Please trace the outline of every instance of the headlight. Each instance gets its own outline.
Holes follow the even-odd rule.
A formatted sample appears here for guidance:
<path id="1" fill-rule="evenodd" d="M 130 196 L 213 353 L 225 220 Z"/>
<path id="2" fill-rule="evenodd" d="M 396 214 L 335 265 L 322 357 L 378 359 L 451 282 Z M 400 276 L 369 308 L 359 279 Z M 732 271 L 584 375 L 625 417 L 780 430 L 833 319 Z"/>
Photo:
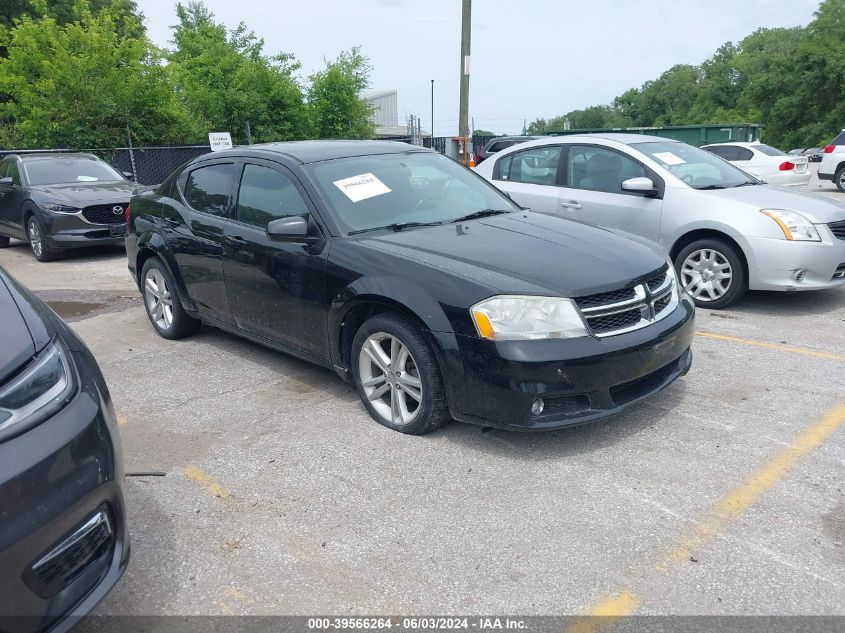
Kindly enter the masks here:
<path id="1" fill-rule="evenodd" d="M 485 300 L 473 306 L 470 310 L 478 334 L 483 338 L 495 340 L 524 340 L 573 338 L 587 336 L 587 329 L 574 303 L 570 299 L 552 297 L 518 296 L 496 296 Z"/>
<path id="2" fill-rule="evenodd" d="M 71 206 L 58 203 L 42 203 L 42 207 L 47 210 L 52 212 L 61 213 L 73 214 L 79 212 L 79 208 Z"/>
<path id="3" fill-rule="evenodd" d="M 821 241 L 819 234 L 812 222 L 800 213 L 794 211 L 775 209 L 763 209 L 759 212 L 769 217 L 777 223 L 782 231 L 786 240 L 795 241 Z"/>
<path id="4" fill-rule="evenodd" d="M 37 424 L 62 407 L 73 391 L 74 384 L 73 375 L 67 356 L 68 352 L 56 341 L 44 350 L 20 373 L 0 388 L 0 440 L 15 434 Z"/>
<path id="5" fill-rule="evenodd" d="M 681 283 L 676 270 L 673 263 L 671 259 L 667 259 L 667 274 L 670 278 L 674 280 L 674 286 L 676 293 L 675 297 L 680 298 L 682 293 L 687 291 Z"/>

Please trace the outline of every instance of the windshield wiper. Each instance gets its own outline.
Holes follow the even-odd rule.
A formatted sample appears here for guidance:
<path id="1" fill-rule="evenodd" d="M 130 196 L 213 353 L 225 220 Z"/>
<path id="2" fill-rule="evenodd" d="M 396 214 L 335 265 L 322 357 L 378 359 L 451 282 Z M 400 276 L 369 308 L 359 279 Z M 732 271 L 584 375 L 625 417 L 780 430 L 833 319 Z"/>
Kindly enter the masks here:
<path id="1" fill-rule="evenodd" d="M 727 187 L 723 185 L 714 184 L 710 184 L 710 185 L 699 186 L 694 188 L 698 190 L 717 190 L 726 189 Z"/>
<path id="2" fill-rule="evenodd" d="M 500 214 L 513 212 L 509 210 L 495 209 L 483 209 L 455 219 L 450 222 L 452 223 L 456 223 Z"/>
<path id="3" fill-rule="evenodd" d="M 348 235 L 360 234 L 361 233 L 382 230 L 387 230 L 400 231 L 411 227 L 434 226 L 444 224 L 440 221 L 434 221 L 432 222 L 414 222 L 394 223 L 382 226 L 372 227 L 350 231 L 349 230 Z"/>
<path id="4" fill-rule="evenodd" d="M 760 180 L 756 181 L 747 180 L 734 186 L 733 188 L 745 186 L 764 184 L 764 183 L 765 182 Z"/>

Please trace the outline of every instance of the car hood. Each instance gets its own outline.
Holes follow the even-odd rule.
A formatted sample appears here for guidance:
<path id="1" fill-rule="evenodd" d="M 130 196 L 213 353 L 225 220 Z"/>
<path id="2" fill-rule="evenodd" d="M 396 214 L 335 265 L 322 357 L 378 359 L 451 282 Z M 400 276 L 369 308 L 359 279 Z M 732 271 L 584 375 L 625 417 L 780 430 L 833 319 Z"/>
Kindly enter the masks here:
<path id="1" fill-rule="evenodd" d="M 767 185 L 754 185 L 721 190 L 703 191 L 702 193 L 730 201 L 743 203 L 758 209 L 779 209 L 797 211 L 808 217 L 813 222 L 819 224 L 845 220 L 845 205 L 823 195 L 809 192 L 799 191 Z"/>
<path id="2" fill-rule="evenodd" d="M 33 193 L 42 194 L 45 198 L 62 203 L 81 207 L 93 204 L 127 203 L 137 187 L 134 183 L 120 181 L 116 182 L 75 183 L 35 186 L 31 188 Z"/>
<path id="3" fill-rule="evenodd" d="M 0 273 L 0 322 L 2 326 L 0 330 L 0 384 L 27 362 L 36 352 L 34 341 L 19 308 L 10 291 L 4 282 L 2 273 Z"/>
<path id="4" fill-rule="evenodd" d="M 658 246 L 630 239 L 611 230 L 532 212 L 517 212 L 462 223 L 408 230 L 359 238 L 362 244 L 424 263 L 479 282 L 496 291 L 514 294 L 551 294 L 556 296 L 577 297 L 620 288 L 652 273 L 665 264 L 667 256 Z"/>

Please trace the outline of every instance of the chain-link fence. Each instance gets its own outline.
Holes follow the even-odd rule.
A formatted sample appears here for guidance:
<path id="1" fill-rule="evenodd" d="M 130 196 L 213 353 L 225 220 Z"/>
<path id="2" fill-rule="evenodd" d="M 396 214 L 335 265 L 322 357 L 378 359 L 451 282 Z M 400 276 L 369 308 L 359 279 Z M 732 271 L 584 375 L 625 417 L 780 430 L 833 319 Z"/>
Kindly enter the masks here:
<path id="1" fill-rule="evenodd" d="M 94 154 L 112 165 L 120 171 L 133 175 L 133 179 L 140 184 L 153 185 L 162 182 L 175 168 L 192 159 L 210 151 L 210 147 L 206 145 L 190 145 L 188 146 L 169 146 L 130 148 L 98 149 L 84 149 L 76 150 L 66 149 L 32 150 L 0 150 L 0 158 L 10 154 L 83 152 Z"/>
<path id="2" fill-rule="evenodd" d="M 427 138 L 423 138 L 423 143 L 426 148 L 430 148 L 442 153 L 446 153 L 447 142 L 454 137 L 437 137 Z M 476 160 L 485 145 L 491 140 L 498 136 L 480 135 L 473 135 L 471 143 Z"/>

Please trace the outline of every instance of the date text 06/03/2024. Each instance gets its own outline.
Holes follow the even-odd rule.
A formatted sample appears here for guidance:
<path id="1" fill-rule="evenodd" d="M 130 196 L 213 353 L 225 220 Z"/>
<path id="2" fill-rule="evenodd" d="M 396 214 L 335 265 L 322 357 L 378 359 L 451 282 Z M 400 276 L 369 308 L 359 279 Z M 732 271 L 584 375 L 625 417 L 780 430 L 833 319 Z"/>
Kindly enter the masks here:
<path id="1" fill-rule="evenodd" d="M 482 631 L 487 630 L 521 630 L 526 628 L 526 622 L 520 619 L 492 617 L 446 617 L 420 616 L 399 618 L 381 617 L 322 617 L 308 618 L 307 625 L 308 630 L 379 630 L 396 628 L 402 630 L 414 631 L 421 630 L 466 630 L 473 629 Z"/>

